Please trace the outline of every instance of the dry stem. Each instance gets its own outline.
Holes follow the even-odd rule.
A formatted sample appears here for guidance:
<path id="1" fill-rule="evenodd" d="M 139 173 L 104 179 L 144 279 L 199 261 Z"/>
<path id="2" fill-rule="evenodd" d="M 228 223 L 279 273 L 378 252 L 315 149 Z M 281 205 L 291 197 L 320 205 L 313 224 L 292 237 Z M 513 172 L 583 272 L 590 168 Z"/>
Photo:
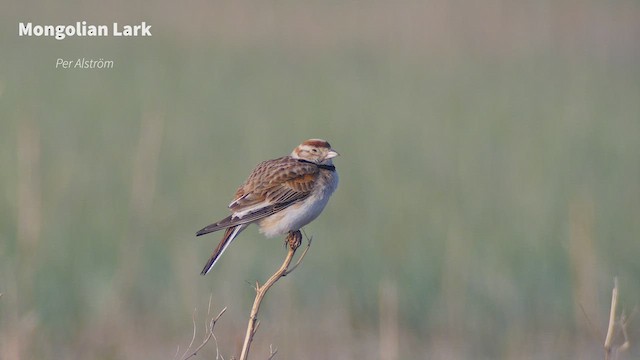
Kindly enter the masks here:
<path id="1" fill-rule="evenodd" d="M 612 290 L 612 295 L 609 322 L 604 344 L 605 354 L 605 360 L 615 359 L 618 353 L 627 350 L 630 346 L 630 342 L 628 336 L 627 327 L 631 317 L 635 314 L 635 310 L 628 318 L 625 314 L 623 309 L 619 320 L 616 320 L 616 316 L 618 304 L 618 296 L 619 292 L 618 287 L 618 280 L 616 276 L 614 279 L 614 286 Z M 613 347 L 613 343 L 616 330 L 616 324 L 620 328 L 624 341 L 622 345 Z"/>
<path id="2" fill-rule="evenodd" d="M 240 360 L 247 360 L 250 349 L 251 343 L 259 325 L 257 318 L 261 303 L 267 292 L 280 278 L 289 274 L 299 265 L 309 249 L 311 242 L 310 238 L 306 248 L 296 263 L 289 269 L 291 263 L 297 249 L 301 243 L 302 234 L 298 231 L 288 233 L 287 242 L 289 246 L 287 255 L 283 263 L 277 271 L 261 286 L 256 281 L 256 296 L 251 311 L 243 346 L 241 351 Z M 270 359 L 274 357 L 277 350 L 271 349 Z"/>
<path id="3" fill-rule="evenodd" d="M 612 349 L 612 343 L 615 325 L 615 320 L 618 298 L 618 282 L 617 277 L 614 280 L 614 286 L 612 292 L 612 297 L 610 311 L 609 321 L 607 333 L 605 339 L 604 345 L 605 353 L 605 359 L 609 359 L 611 355 Z"/>
<path id="4" fill-rule="evenodd" d="M 201 344 L 196 348 L 192 351 L 190 351 L 194 343 L 196 336 L 196 327 L 195 312 L 194 310 L 193 322 L 193 326 L 194 326 L 192 338 L 190 343 L 180 358 L 180 360 L 186 360 L 196 356 L 199 351 L 213 338 L 215 340 L 216 338 L 213 331 L 215 326 L 217 322 L 227 309 L 226 307 L 220 311 L 216 317 L 211 319 L 206 327 L 206 335 Z M 216 360 L 219 356 L 216 340 L 216 353 L 217 351 Z M 210 304 L 211 300 L 210 298 L 209 307 L 209 313 L 210 309 Z"/>

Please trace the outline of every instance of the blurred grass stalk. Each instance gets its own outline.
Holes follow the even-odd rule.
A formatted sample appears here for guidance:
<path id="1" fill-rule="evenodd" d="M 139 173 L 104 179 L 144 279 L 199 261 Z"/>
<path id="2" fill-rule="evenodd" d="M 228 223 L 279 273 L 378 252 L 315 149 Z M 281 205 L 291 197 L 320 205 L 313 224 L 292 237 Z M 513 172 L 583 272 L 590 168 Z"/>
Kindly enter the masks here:
<path id="1" fill-rule="evenodd" d="M 140 119 L 139 133 L 138 140 L 131 158 L 127 159 L 131 161 L 132 173 L 128 211 L 128 220 L 124 237 L 119 242 L 119 254 L 108 300 L 105 310 L 98 319 L 92 329 L 99 334 L 113 334 L 107 338 L 107 344 L 101 347 L 111 346 L 126 354 L 130 348 L 135 347 L 137 314 L 134 313 L 135 309 L 129 305 L 135 300 L 134 288 L 140 283 L 142 261 L 147 256 L 142 252 L 147 239 L 147 231 L 152 225 L 152 207 L 156 191 L 156 185 L 160 154 L 162 146 L 164 131 L 164 117 L 158 114 L 146 113 Z M 95 335 L 92 340 L 100 337 Z"/>
<path id="2" fill-rule="evenodd" d="M 0 358 L 10 360 L 28 358 L 35 339 L 34 335 L 39 324 L 39 319 L 33 309 L 34 303 L 33 291 L 34 283 L 34 275 L 38 269 L 37 250 L 41 236 L 42 222 L 41 165 L 41 145 L 40 132 L 37 124 L 30 116 L 24 116 L 19 123 L 16 134 L 18 175 L 16 228 L 17 232 L 17 252 L 15 262 L 18 266 L 14 269 L 16 277 L 16 283 L 11 286 L 1 300 L 4 306 L 8 306 L 15 311 L 6 314 L 8 318 L 3 319 L 3 324 L 0 328 Z"/>
<path id="3" fill-rule="evenodd" d="M 132 157 L 132 174 L 129 209 L 129 221 L 124 238 L 120 243 L 120 260 L 115 279 L 115 287 L 116 293 L 125 298 L 130 295 L 131 288 L 138 281 L 137 277 L 141 255 L 141 250 L 145 240 L 145 231 L 151 224 L 151 212 L 155 193 L 159 160 L 162 143 L 164 128 L 163 116 L 147 113 L 141 117 L 138 142 Z"/>
<path id="4" fill-rule="evenodd" d="M 593 235 L 595 216 L 594 204 L 589 194 L 585 194 L 580 197 L 572 199 L 569 205 L 569 219 L 570 223 L 569 240 L 569 261 L 571 268 L 573 301 L 578 305 L 574 307 L 574 321 L 580 339 L 589 339 L 599 338 L 597 329 L 592 328 L 593 324 L 603 324 L 603 316 L 600 312 L 603 307 L 599 297 L 601 286 L 600 279 L 603 268 L 597 258 Z M 585 347 L 584 343 L 577 346 Z"/>
<path id="5" fill-rule="evenodd" d="M 380 360 L 395 360 L 399 359 L 399 347 L 400 341 L 399 336 L 400 332 L 399 328 L 398 299 L 398 292 L 396 283 L 390 279 L 383 279 L 379 285 L 379 340 L 379 356 Z"/>

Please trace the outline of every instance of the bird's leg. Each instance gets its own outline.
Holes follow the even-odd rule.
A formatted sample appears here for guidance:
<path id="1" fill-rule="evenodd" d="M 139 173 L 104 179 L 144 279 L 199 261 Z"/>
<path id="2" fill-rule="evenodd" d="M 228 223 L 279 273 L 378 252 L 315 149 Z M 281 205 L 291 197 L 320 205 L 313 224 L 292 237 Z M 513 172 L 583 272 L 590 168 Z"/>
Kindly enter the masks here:
<path id="1" fill-rule="evenodd" d="M 293 251 L 297 250 L 297 248 L 301 245 L 302 241 L 302 236 L 301 231 L 297 230 L 295 231 L 291 231 L 289 232 L 287 237 L 286 242 Z"/>

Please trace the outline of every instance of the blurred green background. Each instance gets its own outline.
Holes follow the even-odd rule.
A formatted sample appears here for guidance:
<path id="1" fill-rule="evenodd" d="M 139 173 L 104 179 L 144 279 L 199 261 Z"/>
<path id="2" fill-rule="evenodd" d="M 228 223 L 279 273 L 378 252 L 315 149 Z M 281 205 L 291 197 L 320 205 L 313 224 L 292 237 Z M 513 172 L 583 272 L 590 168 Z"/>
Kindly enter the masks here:
<path id="1" fill-rule="evenodd" d="M 621 305 L 631 315 L 640 298 L 640 3 L 636 1 L 356 1 L 290 1 L 94 2 L 64 1 L 36 3 L 3 0 L 0 31 L 0 359 L 174 359 L 190 342 L 195 317 L 200 341 L 206 319 L 229 307 L 216 329 L 219 350 L 225 359 L 238 354 L 254 293 L 252 283 L 264 280 L 281 264 L 285 251 L 281 240 L 265 240 L 254 227 L 243 233 L 206 278 L 198 274 L 222 234 L 195 238 L 195 231 L 227 214 L 226 207 L 236 189 L 257 162 L 286 154 L 306 138 L 324 137 L 343 155 L 336 160 L 341 185 L 320 218 L 305 228 L 315 240 L 302 266 L 271 289 L 261 310 L 261 325 L 252 348 L 253 358 L 267 358 L 272 343 L 282 359 L 601 359 L 614 275 L 620 277 Z M 152 38 L 19 38 L 18 21 L 62 25 L 84 20 L 91 24 L 152 24 Z M 114 60 L 114 70 L 55 69 L 56 58 Z M 636 315 L 628 327 L 632 348 L 619 358 L 639 358 L 640 320 Z M 216 345 L 210 342 L 196 358 L 214 359 Z"/>

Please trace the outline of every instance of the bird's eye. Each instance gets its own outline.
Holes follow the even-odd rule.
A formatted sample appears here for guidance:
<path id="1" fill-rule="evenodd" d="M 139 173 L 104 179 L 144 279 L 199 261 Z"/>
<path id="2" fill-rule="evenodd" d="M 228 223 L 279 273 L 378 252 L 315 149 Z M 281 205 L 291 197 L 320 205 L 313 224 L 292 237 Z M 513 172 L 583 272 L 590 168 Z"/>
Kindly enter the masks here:
<path id="1" fill-rule="evenodd" d="M 314 153 L 317 153 L 319 151 L 315 148 L 313 148 L 310 150 Z"/>

